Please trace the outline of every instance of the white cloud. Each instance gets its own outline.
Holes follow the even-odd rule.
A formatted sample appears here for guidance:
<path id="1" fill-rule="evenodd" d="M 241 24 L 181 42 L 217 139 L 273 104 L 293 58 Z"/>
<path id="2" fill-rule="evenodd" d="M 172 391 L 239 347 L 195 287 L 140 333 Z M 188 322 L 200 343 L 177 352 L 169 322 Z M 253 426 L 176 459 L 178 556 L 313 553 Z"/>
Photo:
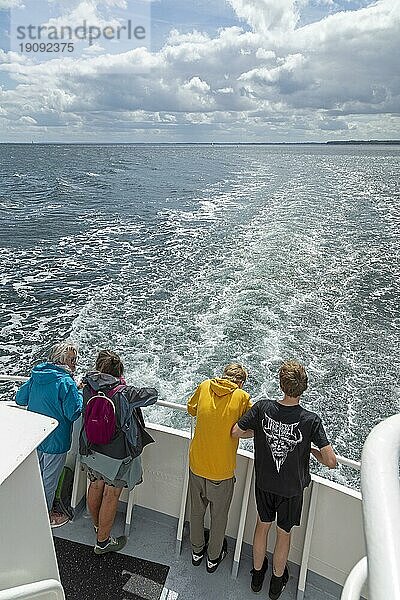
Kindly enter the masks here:
<path id="1" fill-rule="evenodd" d="M 80 0 L 78 4 L 74 5 L 65 5 L 65 11 L 61 16 L 50 18 L 44 25 L 57 27 L 68 26 L 75 28 L 85 22 L 90 26 L 103 28 L 107 26 L 118 27 L 119 21 L 115 19 L 104 19 L 100 12 L 101 4 L 106 4 L 104 1 L 100 3 L 96 0 Z"/>
<path id="2" fill-rule="evenodd" d="M 271 50 L 267 50 L 263 48 L 258 48 L 255 54 L 256 58 L 262 60 L 267 61 L 271 61 L 276 58 L 275 52 Z"/>
<path id="3" fill-rule="evenodd" d="M 16 52 L 11 51 L 7 52 L 0 48 L 0 68 L 5 71 L 9 70 L 12 72 L 18 72 L 19 68 L 18 64 L 19 65 L 24 64 L 33 64 L 27 54 L 20 54 Z M 9 67 L 5 66 L 9 64 Z"/>
<path id="4" fill-rule="evenodd" d="M 87 47 L 83 50 L 83 54 L 88 55 L 93 55 L 102 53 L 106 50 L 100 44 L 96 43 L 95 43 L 92 45 Z"/>
<path id="5" fill-rule="evenodd" d="M 258 67 L 239 76 L 239 81 L 249 82 L 253 82 L 261 87 L 271 85 L 276 85 L 279 83 L 288 83 L 291 81 L 294 85 L 295 89 L 299 89 L 304 86 L 304 81 L 303 70 L 306 60 L 303 54 L 290 54 L 283 59 L 278 59 L 278 65 L 271 68 L 267 67 Z"/>
<path id="6" fill-rule="evenodd" d="M 18 120 L 20 123 L 28 125 L 37 125 L 37 121 L 31 117 L 29 116 L 23 116 L 18 119 Z"/>
<path id="7" fill-rule="evenodd" d="M 296 0 L 228 0 L 234 10 L 240 19 L 245 21 L 256 31 L 264 33 L 276 30 L 293 31 L 298 21 L 299 17 Z"/>
<path id="8" fill-rule="evenodd" d="M 210 86 L 206 82 L 202 80 L 198 77 L 194 77 L 189 80 L 189 81 L 185 83 L 182 87 L 187 90 L 202 94 L 202 93 L 206 93 L 210 90 Z"/>
<path id="9" fill-rule="evenodd" d="M 110 7 L 117 7 L 122 9 L 126 9 L 127 7 L 127 0 L 97 0 L 97 4 L 103 4 Z"/>
<path id="10" fill-rule="evenodd" d="M 183 33 L 172 30 L 163 48 L 156 52 L 141 48 L 118 54 L 98 54 L 94 49 L 84 57 L 56 59 L 39 65 L 17 54 L 0 52 L 0 73 L 5 72 L 16 84 L 13 90 L 0 90 L 1 119 L 16 131 L 31 118 L 38 128 L 67 127 L 106 136 L 109 132 L 146 130 L 153 128 L 174 135 L 178 129 L 207 127 L 218 136 L 245 135 L 252 140 L 264 140 L 273 133 L 277 139 L 326 139 L 351 133 L 352 137 L 400 137 L 400 79 L 397 62 L 400 27 L 400 3 L 379 0 L 362 9 L 336 13 L 304 27 L 298 27 L 298 12 L 304 3 L 285 0 L 228 0 L 239 17 L 246 20 L 250 31 L 237 26 L 222 29 L 214 36 L 198 31 Z M 78 5 L 87 7 L 92 3 L 86 0 Z"/>
<path id="11" fill-rule="evenodd" d="M 0 0 L 0 10 L 6 10 L 20 6 L 23 4 L 23 0 Z"/>
<path id="12" fill-rule="evenodd" d="M 223 94 L 232 94 L 234 93 L 234 89 L 231 87 L 223 87 L 225 88 L 220 88 L 216 89 L 216 93 Z"/>

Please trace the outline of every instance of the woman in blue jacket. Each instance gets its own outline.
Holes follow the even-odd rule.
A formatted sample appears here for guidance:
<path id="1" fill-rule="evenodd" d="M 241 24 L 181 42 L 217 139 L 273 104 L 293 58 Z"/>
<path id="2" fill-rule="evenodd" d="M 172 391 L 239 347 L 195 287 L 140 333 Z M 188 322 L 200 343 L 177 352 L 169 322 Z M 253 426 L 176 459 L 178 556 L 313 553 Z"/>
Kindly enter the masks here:
<path id="1" fill-rule="evenodd" d="M 48 361 L 34 367 L 29 380 L 21 386 L 16 395 L 16 403 L 22 406 L 27 406 L 30 411 L 54 418 L 58 421 L 58 427 L 38 446 L 38 457 L 47 505 L 50 515 L 50 521 L 51 527 L 58 527 L 68 522 L 68 516 L 52 511 L 52 507 L 60 475 L 65 464 L 66 456 L 71 446 L 73 422 L 80 416 L 82 408 L 82 395 L 79 391 L 73 377 L 77 359 L 77 348 L 69 342 L 63 342 L 56 345 L 51 349 Z"/>

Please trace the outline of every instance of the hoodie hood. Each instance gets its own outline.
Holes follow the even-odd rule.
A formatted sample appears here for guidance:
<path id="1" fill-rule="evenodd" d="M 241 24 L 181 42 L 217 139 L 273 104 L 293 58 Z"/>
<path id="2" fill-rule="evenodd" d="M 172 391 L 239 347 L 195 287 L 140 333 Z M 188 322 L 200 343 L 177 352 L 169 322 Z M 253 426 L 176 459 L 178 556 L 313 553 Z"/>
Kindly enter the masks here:
<path id="1" fill-rule="evenodd" d="M 210 380 L 210 387 L 213 392 L 218 396 L 224 396 L 233 393 L 237 388 L 238 390 L 238 385 L 226 379 L 218 378 L 214 378 Z"/>
<path id="2" fill-rule="evenodd" d="M 82 382 L 89 385 L 92 389 L 96 391 L 101 390 L 107 390 L 111 389 L 117 385 L 123 383 L 120 378 L 117 378 L 109 374 L 94 371 L 87 374 L 82 380 Z"/>
<path id="3" fill-rule="evenodd" d="M 68 376 L 73 379 L 72 373 L 67 366 L 58 365 L 54 363 L 49 362 L 45 362 L 35 366 L 32 370 L 31 377 L 36 384 L 42 385 L 46 385 L 62 379 Z"/>

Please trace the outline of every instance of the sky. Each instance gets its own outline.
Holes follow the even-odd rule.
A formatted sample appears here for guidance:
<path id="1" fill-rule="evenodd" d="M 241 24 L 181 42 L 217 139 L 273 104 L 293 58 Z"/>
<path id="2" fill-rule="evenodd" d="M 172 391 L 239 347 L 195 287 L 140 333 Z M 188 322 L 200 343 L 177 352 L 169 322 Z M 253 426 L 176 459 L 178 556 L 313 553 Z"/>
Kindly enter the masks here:
<path id="1" fill-rule="evenodd" d="M 215 142 L 247 143 L 295 142 L 360 139 L 400 139 L 400 0 L 176 0 L 0 0 L 0 142 Z M 37 52 L 25 44 L 54 43 L 62 26 L 73 29 L 83 24 L 114 32 L 130 20 L 139 35 L 130 39 L 121 30 L 120 39 L 108 39 L 102 34 L 91 42 L 73 37 L 73 51 Z M 41 25 L 53 30 L 52 38 L 27 37 L 28 24 L 36 28 Z"/>

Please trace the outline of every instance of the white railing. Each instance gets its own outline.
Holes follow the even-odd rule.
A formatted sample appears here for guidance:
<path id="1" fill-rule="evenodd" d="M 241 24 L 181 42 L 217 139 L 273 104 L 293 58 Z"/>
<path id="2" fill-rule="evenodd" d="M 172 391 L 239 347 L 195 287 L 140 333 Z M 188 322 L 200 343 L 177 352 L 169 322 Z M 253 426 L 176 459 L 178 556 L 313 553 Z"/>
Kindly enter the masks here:
<path id="1" fill-rule="evenodd" d="M 173 409 L 187 414 L 187 406 L 185 405 L 167 401 L 163 400 L 158 400 L 157 403 L 160 406 Z M 342 465 L 347 466 L 354 469 L 359 471 L 361 467 L 361 463 L 352 459 L 345 457 L 337 455 L 337 462 Z M 0 375 L 0 382 L 11 382 L 22 383 L 26 382 L 30 378 L 25 376 L 7 375 Z"/>
<path id="2" fill-rule="evenodd" d="M 22 383 L 28 381 L 29 377 L 24 376 L 6 375 L 0 375 L 0 382 L 6 382 L 13 383 L 11 382 Z M 185 405 L 181 405 L 163 400 L 158 400 L 157 404 L 164 407 L 171 408 L 176 410 L 180 410 L 187 413 L 187 409 Z"/>
<path id="3" fill-rule="evenodd" d="M 0 381 L 7 382 L 19 382 L 23 383 L 27 381 L 29 378 L 24 376 L 4 375 L 0 375 Z"/>
<path id="4" fill-rule="evenodd" d="M 52 579 L 44 580 L 7 589 L 0 591 L 0 600 L 65 600 L 64 592 L 60 582 Z"/>
<path id="5" fill-rule="evenodd" d="M 306 580 L 314 525 L 315 513 L 320 483 L 313 480 L 312 484 L 309 509 L 307 517 L 306 533 L 300 567 L 297 595 L 297 600 L 301 600 L 304 596 Z M 232 571 L 232 577 L 236 579 L 238 571 L 243 541 L 244 531 L 246 520 L 254 466 L 253 453 L 240 448 L 239 453 L 246 456 L 248 460 L 246 476 L 235 548 Z M 185 519 L 188 490 L 188 477 L 189 471 L 187 458 L 183 480 L 181 503 L 177 529 L 176 544 L 177 554 L 180 553 Z M 159 400 L 158 405 L 188 414 L 186 405 Z M 337 456 L 338 463 L 357 470 L 361 469 L 361 463 L 345 457 Z M 131 514 L 134 503 L 134 490 L 132 490 L 128 501 L 126 521 L 126 532 L 130 525 Z M 27 377 L 0 375 L 0 382 L 21 382 L 28 381 Z M 193 420 L 191 416 L 191 438 L 193 435 Z M 79 464 L 77 459 L 76 480 L 78 477 L 77 469 Z"/>
<path id="6" fill-rule="evenodd" d="M 357 563 L 349 575 L 343 589 L 341 600 L 359 600 L 363 585 L 368 581 L 369 597 L 373 600 L 400 600 L 400 490 L 399 469 L 400 447 L 400 415 L 395 415 L 376 425 L 367 438 L 362 451 L 361 484 L 363 503 L 364 528 L 367 548 L 367 556 Z"/>
<path id="7" fill-rule="evenodd" d="M 350 573 L 345 583 L 341 596 L 341 600 L 360 600 L 361 593 L 368 576 L 368 572 L 367 557 L 364 557 L 356 564 Z"/>
<path id="8" fill-rule="evenodd" d="M 400 492 L 399 469 L 400 443 L 400 415 L 395 415 L 376 425 L 365 442 L 362 453 L 361 487 L 363 495 L 363 511 L 368 560 L 368 570 L 369 590 L 372 600 L 400 600 Z"/>

